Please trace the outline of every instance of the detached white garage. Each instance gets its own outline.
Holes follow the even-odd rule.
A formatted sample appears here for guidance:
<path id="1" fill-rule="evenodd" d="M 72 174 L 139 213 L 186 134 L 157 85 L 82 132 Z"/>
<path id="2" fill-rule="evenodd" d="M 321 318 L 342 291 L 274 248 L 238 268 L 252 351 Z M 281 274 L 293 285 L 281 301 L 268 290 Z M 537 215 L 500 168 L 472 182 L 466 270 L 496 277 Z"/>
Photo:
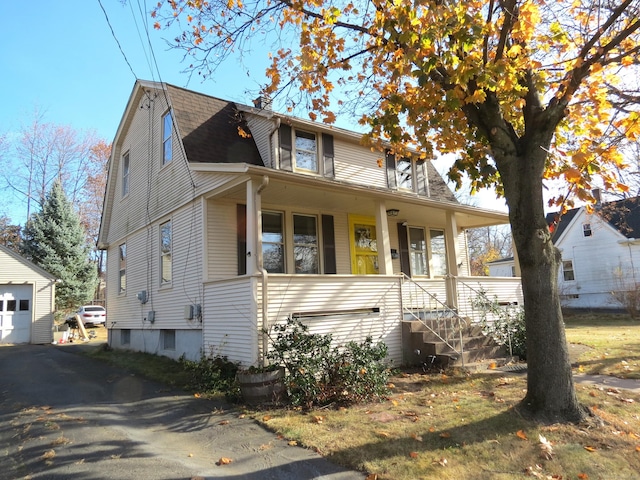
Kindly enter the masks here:
<path id="1" fill-rule="evenodd" d="M 55 299 L 55 285 L 56 279 L 50 274 L 6 247 L 0 245 L 0 344 L 17 343 L 31 343 L 38 344 L 51 342 L 53 337 L 53 330 Z"/>

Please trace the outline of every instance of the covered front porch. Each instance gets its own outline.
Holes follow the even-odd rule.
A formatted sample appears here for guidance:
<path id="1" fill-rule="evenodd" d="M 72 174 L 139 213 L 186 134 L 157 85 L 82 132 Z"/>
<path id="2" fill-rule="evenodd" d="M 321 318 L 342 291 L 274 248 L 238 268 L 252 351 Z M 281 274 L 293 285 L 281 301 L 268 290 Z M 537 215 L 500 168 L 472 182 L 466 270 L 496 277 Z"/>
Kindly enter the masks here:
<path id="1" fill-rule="evenodd" d="M 473 322 L 473 300 L 481 290 L 505 303 L 522 303 L 519 278 L 471 277 L 465 233 L 467 229 L 508 223 L 506 214 L 404 192 L 334 181 L 247 165 L 225 166 L 224 179 L 203 198 L 205 238 L 203 332 L 205 354 L 216 353 L 247 365 L 261 363 L 269 339 L 262 333 L 273 324 L 294 317 L 301 319 L 314 331 L 333 334 L 335 341 L 362 340 L 368 336 L 388 344 L 390 357 L 397 365 L 403 362 L 402 324 L 412 313 L 420 319 L 421 311 L 450 311 L 446 316 Z"/>

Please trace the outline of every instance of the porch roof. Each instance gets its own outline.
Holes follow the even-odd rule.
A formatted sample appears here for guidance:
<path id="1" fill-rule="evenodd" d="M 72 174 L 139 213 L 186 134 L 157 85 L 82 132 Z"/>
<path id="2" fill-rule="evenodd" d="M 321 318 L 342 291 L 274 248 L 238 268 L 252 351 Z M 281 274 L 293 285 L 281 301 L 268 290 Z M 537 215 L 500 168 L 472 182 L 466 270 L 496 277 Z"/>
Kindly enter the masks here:
<path id="1" fill-rule="evenodd" d="M 245 182 L 251 179 L 261 182 L 263 177 L 269 177 L 269 184 L 262 193 L 263 204 L 283 207 L 294 205 L 299 208 L 321 209 L 328 212 L 337 211 L 366 216 L 375 216 L 377 202 L 384 202 L 386 210 L 395 209 L 400 210 L 396 220 L 420 224 L 445 225 L 447 212 L 453 213 L 459 228 L 468 229 L 509 223 L 508 215 L 502 212 L 480 208 L 448 201 L 436 200 L 409 192 L 392 191 L 382 188 L 355 184 L 302 174 L 282 171 L 248 164 L 200 164 L 191 162 L 189 167 L 197 172 L 226 173 L 229 177 L 228 182 L 229 188 L 222 187 L 210 192 L 202 192 L 206 198 L 223 198 L 244 202 L 246 198 Z"/>

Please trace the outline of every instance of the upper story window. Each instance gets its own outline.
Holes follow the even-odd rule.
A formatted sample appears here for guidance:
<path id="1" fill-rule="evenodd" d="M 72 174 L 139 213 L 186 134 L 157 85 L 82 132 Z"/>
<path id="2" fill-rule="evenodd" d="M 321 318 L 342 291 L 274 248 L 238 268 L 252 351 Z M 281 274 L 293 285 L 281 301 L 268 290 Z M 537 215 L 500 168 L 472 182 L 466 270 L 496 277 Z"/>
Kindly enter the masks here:
<path id="1" fill-rule="evenodd" d="M 583 235 L 584 237 L 588 237 L 592 236 L 592 230 L 591 225 L 590 223 L 586 223 L 584 224 L 583 225 Z"/>
<path id="2" fill-rule="evenodd" d="M 316 135 L 305 131 L 295 130 L 295 155 L 294 159 L 295 169 L 307 170 L 313 172 L 318 172 L 318 164 Z"/>
<path id="3" fill-rule="evenodd" d="M 396 167 L 397 185 L 399 189 L 414 190 L 413 179 L 414 179 L 413 170 L 413 166 L 411 161 L 403 158 L 396 161 Z"/>
<path id="4" fill-rule="evenodd" d="M 119 246 L 119 292 L 122 293 L 126 291 L 126 243 Z"/>
<path id="5" fill-rule="evenodd" d="M 161 251 L 160 267 L 161 275 L 161 284 L 165 284 L 171 282 L 172 278 L 172 230 L 171 221 L 168 221 L 160 225 Z"/>
<path id="6" fill-rule="evenodd" d="M 562 266 L 563 280 L 566 281 L 574 281 L 575 279 L 575 275 L 572 261 L 570 260 L 566 260 L 562 261 Z"/>
<path id="7" fill-rule="evenodd" d="M 172 159 L 172 141 L 173 121 L 171 111 L 169 111 L 162 117 L 162 145 L 163 165 L 168 164 Z"/>
<path id="8" fill-rule="evenodd" d="M 320 134 L 299 129 L 283 124 L 279 129 L 278 165 L 280 169 L 321 175 L 332 178 L 334 177 L 334 153 L 333 136 L 324 133 Z"/>
<path id="9" fill-rule="evenodd" d="M 415 192 L 421 195 L 429 196 L 429 188 L 427 172 L 427 165 L 425 160 L 420 160 L 414 161 L 407 158 L 398 158 L 393 154 L 387 151 L 386 156 L 386 167 L 388 188 L 396 190 L 406 190 Z"/>
<path id="10" fill-rule="evenodd" d="M 130 161 L 130 156 L 128 151 L 123 155 L 122 166 L 122 197 L 126 196 L 129 192 L 129 183 Z"/>

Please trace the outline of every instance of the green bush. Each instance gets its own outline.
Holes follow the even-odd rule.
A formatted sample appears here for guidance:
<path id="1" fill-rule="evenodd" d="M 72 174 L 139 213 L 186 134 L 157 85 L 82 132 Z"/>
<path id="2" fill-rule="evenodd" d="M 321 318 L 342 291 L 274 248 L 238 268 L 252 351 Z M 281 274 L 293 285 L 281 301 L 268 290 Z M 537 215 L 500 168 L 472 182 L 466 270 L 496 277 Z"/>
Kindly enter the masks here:
<path id="1" fill-rule="evenodd" d="M 187 384 L 187 388 L 202 393 L 224 393 L 228 395 L 236 390 L 235 380 L 239 365 L 230 361 L 225 357 L 218 356 L 208 357 L 203 354 L 199 361 L 186 360 L 184 356 L 180 357 L 179 362 L 188 375 Z"/>
<path id="2" fill-rule="evenodd" d="M 473 302 L 473 307 L 481 312 L 480 322 L 484 334 L 490 337 L 500 345 L 507 347 L 512 355 L 517 355 L 521 360 L 526 360 L 526 331 L 524 309 L 518 305 L 502 305 L 498 302 L 497 297 L 490 299 L 484 291 L 481 291 Z"/>
<path id="3" fill-rule="evenodd" d="M 284 366 L 286 371 L 285 379 L 289 400 L 292 405 L 310 408 L 315 405 L 326 405 L 332 403 L 352 403 L 371 400 L 388 394 L 387 382 L 389 375 L 388 369 L 383 362 L 387 355 L 387 347 L 383 344 L 373 345 L 370 337 L 361 343 L 351 342 L 342 347 L 331 347 L 332 334 L 310 334 L 308 327 L 298 320 L 288 319 L 286 323 L 274 325 L 272 329 L 272 347 L 267 356 L 276 365 Z"/>

